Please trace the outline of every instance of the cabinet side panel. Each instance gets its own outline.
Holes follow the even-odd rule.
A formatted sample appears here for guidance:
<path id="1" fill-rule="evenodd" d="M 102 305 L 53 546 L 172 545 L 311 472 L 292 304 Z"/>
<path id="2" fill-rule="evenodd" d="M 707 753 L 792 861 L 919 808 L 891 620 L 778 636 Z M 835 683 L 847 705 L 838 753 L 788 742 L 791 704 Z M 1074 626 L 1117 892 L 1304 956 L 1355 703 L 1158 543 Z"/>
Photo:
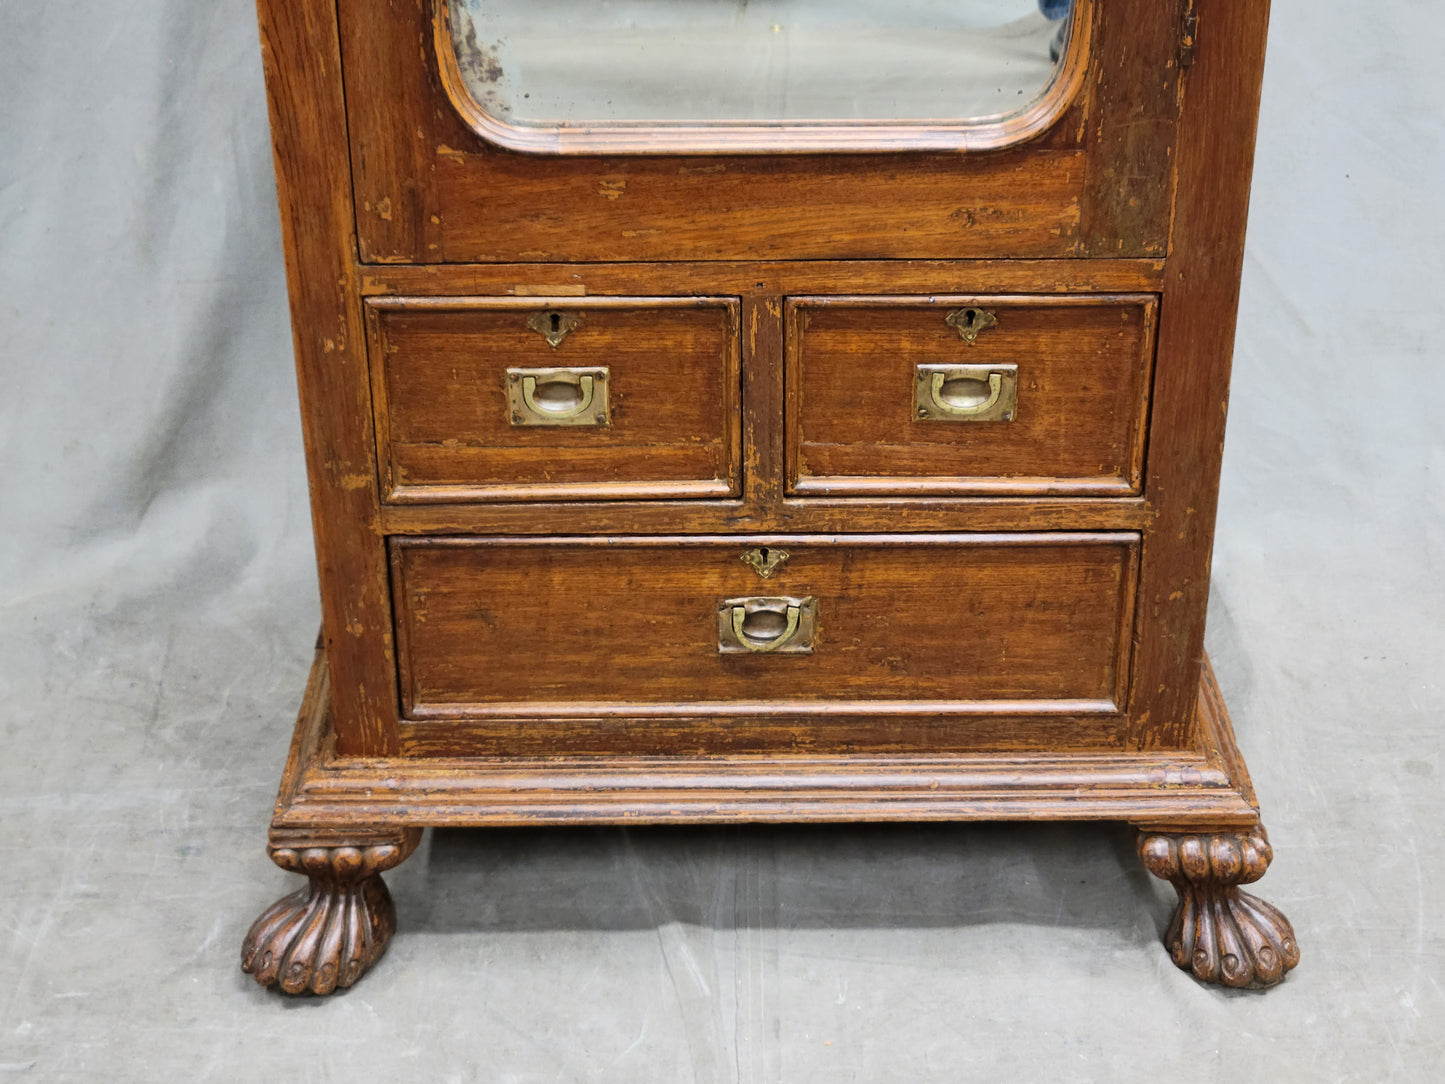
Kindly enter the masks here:
<path id="1" fill-rule="evenodd" d="M 1163 300 L 1147 473 L 1147 496 L 1157 516 L 1145 540 L 1139 599 L 1139 644 L 1133 677 L 1131 744 L 1140 748 L 1180 747 L 1191 743 L 1200 673 L 1218 487 L 1269 9 L 1268 1 L 1198 0 L 1197 59 L 1186 75 L 1179 138 L 1177 204 Z"/>
<path id="2" fill-rule="evenodd" d="M 1099 70 L 1097 94 L 1103 96 L 1092 122 L 1085 190 L 1081 200 L 1080 255 L 1111 257 L 1126 253 L 1153 256 L 1164 255 L 1167 243 L 1180 83 L 1179 50 L 1187 0 L 1110 0 L 1100 7 L 1113 9 L 1115 19 L 1101 19 L 1095 47 Z"/>
<path id="3" fill-rule="evenodd" d="M 383 755 L 396 749 L 396 709 L 387 572 L 383 547 L 375 531 L 379 507 L 363 323 L 356 271 L 354 221 L 335 8 L 332 0 L 258 0 L 258 12 L 267 83 L 322 601 L 324 633 L 332 681 L 332 711 L 339 752 L 349 755 Z"/>

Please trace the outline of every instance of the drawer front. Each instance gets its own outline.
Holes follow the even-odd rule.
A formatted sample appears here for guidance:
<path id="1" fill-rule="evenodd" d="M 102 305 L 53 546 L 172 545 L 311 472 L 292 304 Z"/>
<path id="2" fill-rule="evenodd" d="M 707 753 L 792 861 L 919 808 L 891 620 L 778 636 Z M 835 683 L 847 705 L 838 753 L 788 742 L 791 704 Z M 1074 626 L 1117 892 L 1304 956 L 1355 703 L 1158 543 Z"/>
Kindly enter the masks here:
<path id="1" fill-rule="evenodd" d="M 1133 495 L 1141 491 L 1146 417 L 1154 351 L 1157 302 L 1153 296 L 1079 297 L 795 298 L 787 303 L 789 490 L 799 494 L 1014 494 Z"/>
<path id="2" fill-rule="evenodd" d="M 687 538 L 550 540 L 397 538 L 392 548 L 403 713 L 407 718 L 729 716 L 848 714 L 1113 714 L 1122 711 L 1139 538 L 1124 533 L 1084 535 L 813 536 L 789 539 Z"/>
<path id="3" fill-rule="evenodd" d="M 369 302 L 373 390 L 383 488 L 390 502 L 725 497 L 739 492 L 739 307 L 736 299 L 462 299 L 377 299 Z"/>

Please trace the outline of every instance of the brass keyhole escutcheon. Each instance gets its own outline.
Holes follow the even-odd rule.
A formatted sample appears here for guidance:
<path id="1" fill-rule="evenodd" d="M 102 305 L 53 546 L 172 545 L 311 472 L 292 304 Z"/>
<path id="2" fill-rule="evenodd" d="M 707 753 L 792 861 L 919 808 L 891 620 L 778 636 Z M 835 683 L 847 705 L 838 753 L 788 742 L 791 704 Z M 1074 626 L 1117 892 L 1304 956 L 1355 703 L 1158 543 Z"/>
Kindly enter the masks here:
<path id="1" fill-rule="evenodd" d="M 739 558 L 757 573 L 762 579 L 769 579 L 792 558 L 787 551 L 773 547 L 759 547 L 748 550 Z"/>
<path id="2" fill-rule="evenodd" d="M 527 321 L 527 327 L 543 336 L 553 349 L 557 349 L 570 333 L 577 329 L 582 321 L 582 314 L 547 310 L 532 314 Z"/>
<path id="3" fill-rule="evenodd" d="M 998 326 L 998 319 L 993 312 L 973 307 L 969 307 L 952 311 L 945 317 L 945 322 L 956 330 L 963 341 L 970 346 L 975 345 L 978 338 L 984 331 Z"/>

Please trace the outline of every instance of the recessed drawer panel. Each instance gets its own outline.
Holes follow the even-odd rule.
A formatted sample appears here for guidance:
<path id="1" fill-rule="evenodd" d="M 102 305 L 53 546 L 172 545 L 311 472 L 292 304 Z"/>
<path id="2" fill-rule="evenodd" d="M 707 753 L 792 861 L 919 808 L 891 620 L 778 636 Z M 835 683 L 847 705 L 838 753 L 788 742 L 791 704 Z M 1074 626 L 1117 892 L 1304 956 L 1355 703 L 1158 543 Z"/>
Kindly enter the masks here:
<path id="1" fill-rule="evenodd" d="M 409 718 L 696 717 L 856 714 L 1111 714 L 1122 710 L 1138 539 L 1134 534 L 835 536 L 761 539 L 701 538 L 522 540 L 396 539 L 391 546 L 404 715 Z"/>
<path id="2" fill-rule="evenodd" d="M 789 483 L 794 494 L 1018 494 L 1131 495 L 1140 492 L 1157 304 L 1153 296 L 1063 297 L 797 298 L 788 302 Z"/>
<path id="3" fill-rule="evenodd" d="M 740 455 L 738 303 L 733 299 L 460 299 L 377 299 L 369 302 L 374 398 L 383 490 L 391 502 L 720 497 L 737 494 Z"/>

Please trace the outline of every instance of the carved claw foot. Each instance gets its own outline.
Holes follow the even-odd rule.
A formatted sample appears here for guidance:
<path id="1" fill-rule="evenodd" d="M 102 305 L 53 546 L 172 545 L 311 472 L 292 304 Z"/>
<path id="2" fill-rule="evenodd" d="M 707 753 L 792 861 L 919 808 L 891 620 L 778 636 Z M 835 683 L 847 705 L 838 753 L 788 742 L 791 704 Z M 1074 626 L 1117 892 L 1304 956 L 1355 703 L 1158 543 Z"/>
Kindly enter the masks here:
<path id="1" fill-rule="evenodd" d="M 254 922 L 242 946 L 242 968 L 264 986 L 276 985 L 287 994 L 325 994 L 353 985 L 383 953 L 395 929 L 395 906 L 379 873 L 403 862 L 416 847 L 421 831 L 409 830 L 392 841 L 349 846 L 338 845 L 295 847 L 272 845 L 268 852 L 280 867 L 309 876 L 309 885 L 272 905 Z"/>
<path id="2" fill-rule="evenodd" d="M 1275 907 L 1237 888 L 1263 877 L 1273 853 L 1262 826 L 1247 830 L 1198 834 L 1164 834 L 1148 832 L 1139 835 L 1139 854 L 1150 873 L 1173 884 L 1180 901 L 1164 941 L 1175 964 L 1201 980 L 1241 988 L 1271 987 L 1299 962 L 1300 954 L 1290 922 Z"/>

